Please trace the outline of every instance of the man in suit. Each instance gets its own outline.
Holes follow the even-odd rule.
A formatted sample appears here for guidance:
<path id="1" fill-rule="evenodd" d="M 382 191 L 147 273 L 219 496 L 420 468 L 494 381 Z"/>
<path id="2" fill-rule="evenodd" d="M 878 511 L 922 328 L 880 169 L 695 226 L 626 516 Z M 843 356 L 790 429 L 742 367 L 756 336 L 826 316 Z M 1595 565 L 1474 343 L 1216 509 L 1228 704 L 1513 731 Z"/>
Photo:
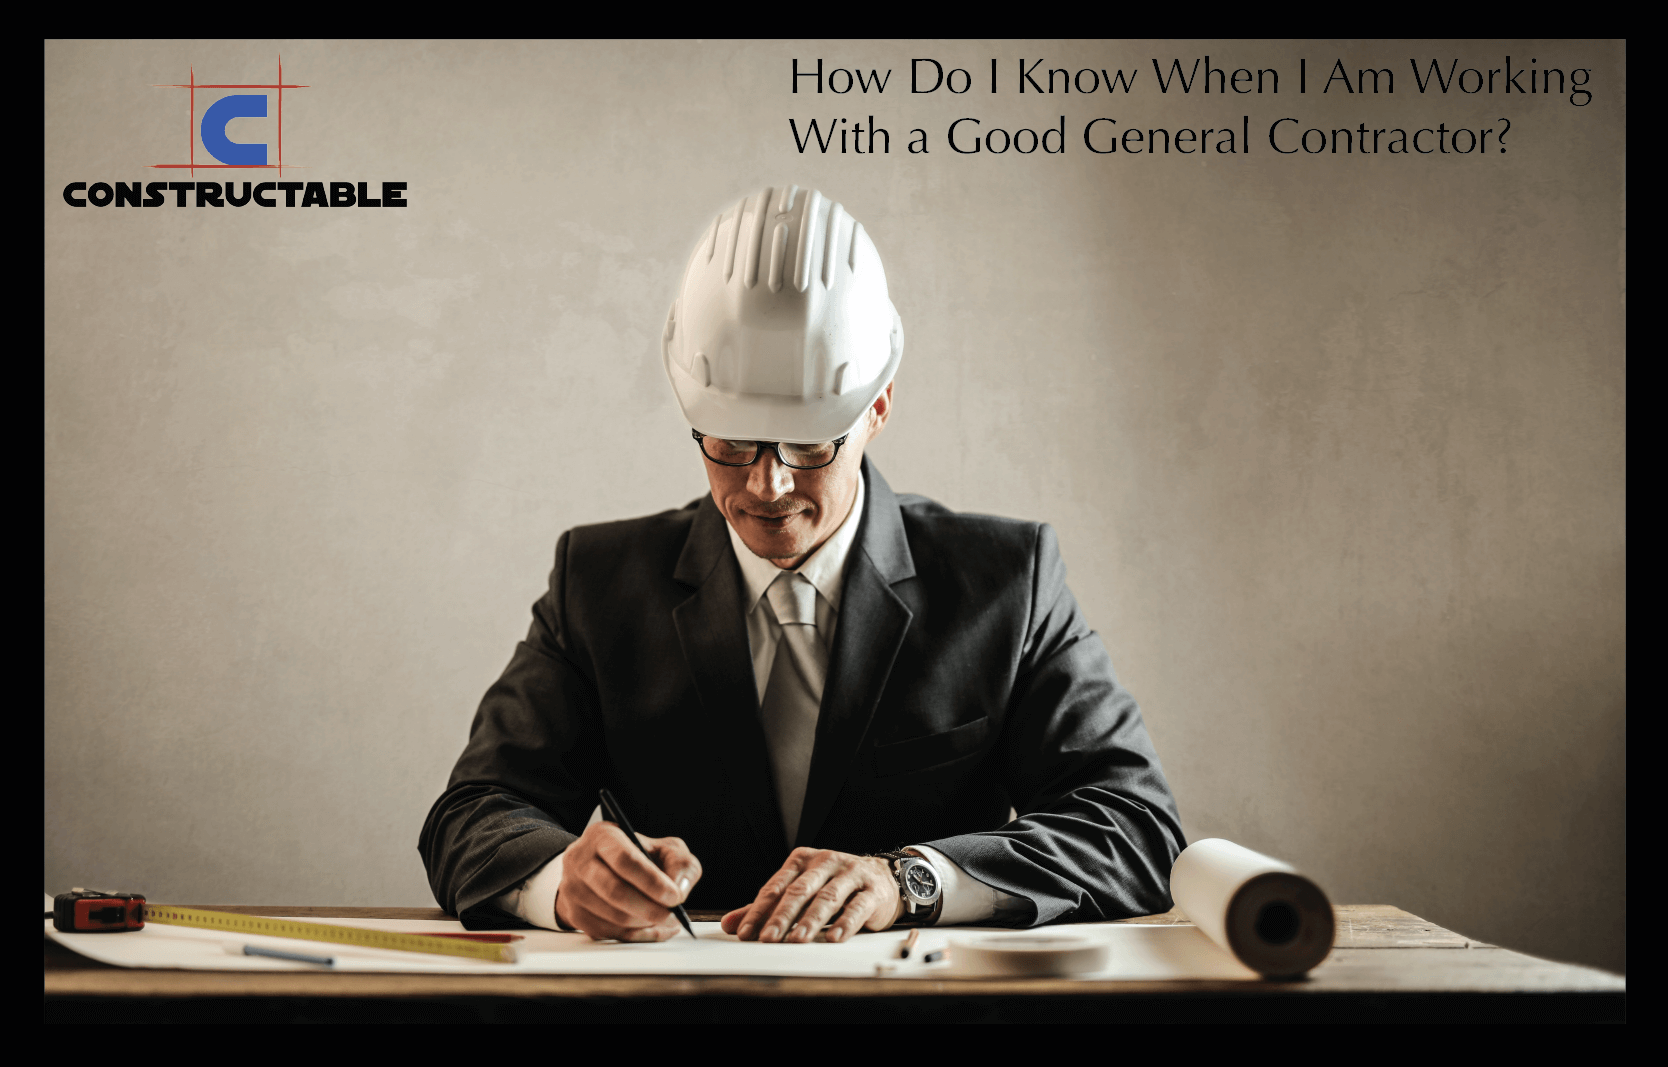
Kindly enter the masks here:
<path id="1" fill-rule="evenodd" d="M 660 940 L 678 933 L 671 905 L 728 908 L 722 927 L 746 940 L 837 940 L 898 924 L 994 923 L 1019 926 L 1123 917 L 1167 909 L 1169 868 L 1185 843 L 1172 797 L 1138 710 L 1068 590 L 1054 534 L 1045 524 L 956 513 L 922 497 L 895 495 L 863 451 L 888 422 L 903 336 L 875 247 L 859 223 L 818 193 L 785 186 L 746 198 L 713 221 L 698 243 L 665 326 L 662 354 L 712 490 L 681 510 L 565 532 L 527 637 L 482 703 L 447 789 L 431 809 L 418 844 L 438 901 L 471 927 L 525 923 L 626 940 Z M 592 808 L 606 786 L 644 834 L 647 858 Z"/>

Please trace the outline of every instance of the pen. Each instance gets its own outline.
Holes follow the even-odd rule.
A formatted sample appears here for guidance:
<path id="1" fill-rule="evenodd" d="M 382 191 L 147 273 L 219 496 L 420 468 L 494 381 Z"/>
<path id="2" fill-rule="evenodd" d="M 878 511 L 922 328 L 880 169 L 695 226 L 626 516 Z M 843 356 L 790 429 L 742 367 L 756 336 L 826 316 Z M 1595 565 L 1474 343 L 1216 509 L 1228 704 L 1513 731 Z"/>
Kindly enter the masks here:
<path id="1" fill-rule="evenodd" d="M 919 937 L 921 927 L 916 927 L 911 930 L 900 949 L 899 954 L 899 959 L 906 959 L 908 958 Z"/>
<path id="2" fill-rule="evenodd" d="M 607 789 L 600 789 L 600 797 L 605 817 L 619 827 L 632 842 L 648 857 L 648 851 L 642 844 L 619 804 Z M 683 905 L 675 904 L 670 909 L 687 932 L 693 937 L 697 936 L 693 930 L 691 922 Z"/>
<path id="3" fill-rule="evenodd" d="M 265 948 L 246 944 L 241 949 L 242 955 L 277 959 L 333 967 L 335 963 L 335 958 Z M 239 954 L 232 946 L 227 946 L 228 951 L 234 954 Z"/>

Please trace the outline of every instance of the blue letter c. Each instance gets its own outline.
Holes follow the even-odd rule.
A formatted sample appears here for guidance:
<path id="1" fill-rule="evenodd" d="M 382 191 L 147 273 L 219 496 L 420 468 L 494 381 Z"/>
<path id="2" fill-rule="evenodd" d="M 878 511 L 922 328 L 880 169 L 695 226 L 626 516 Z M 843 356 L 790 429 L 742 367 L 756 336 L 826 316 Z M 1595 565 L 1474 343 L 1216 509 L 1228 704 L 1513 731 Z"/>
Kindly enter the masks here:
<path id="1" fill-rule="evenodd" d="M 225 127 L 232 119 L 240 117 L 267 117 L 267 97 L 263 95 L 230 95 L 217 100 L 205 113 L 200 125 L 201 140 L 208 152 L 222 163 L 236 165 L 266 165 L 267 144 L 243 144 L 230 141 L 225 134 Z"/>

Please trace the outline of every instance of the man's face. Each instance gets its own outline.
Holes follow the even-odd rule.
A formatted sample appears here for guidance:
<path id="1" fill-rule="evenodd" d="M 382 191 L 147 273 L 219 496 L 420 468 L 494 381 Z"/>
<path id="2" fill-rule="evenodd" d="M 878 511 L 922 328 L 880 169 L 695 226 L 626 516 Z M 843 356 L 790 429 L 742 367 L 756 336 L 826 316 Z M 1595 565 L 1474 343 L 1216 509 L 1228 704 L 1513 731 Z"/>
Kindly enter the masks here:
<path id="1" fill-rule="evenodd" d="M 855 498 L 864 447 L 881 431 L 889 415 L 892 390 L 890 383 L 874 404 L 869 417 L 851 432 L 833 464 L 813 470 L 796 470 L 780 463 L 772 450 L 764 450 L 753 464 L 743 467 L 726 466 L 702 457 L 715 503 L 751 551 L 783 568 L 797 567 L 845 521 Z"/>

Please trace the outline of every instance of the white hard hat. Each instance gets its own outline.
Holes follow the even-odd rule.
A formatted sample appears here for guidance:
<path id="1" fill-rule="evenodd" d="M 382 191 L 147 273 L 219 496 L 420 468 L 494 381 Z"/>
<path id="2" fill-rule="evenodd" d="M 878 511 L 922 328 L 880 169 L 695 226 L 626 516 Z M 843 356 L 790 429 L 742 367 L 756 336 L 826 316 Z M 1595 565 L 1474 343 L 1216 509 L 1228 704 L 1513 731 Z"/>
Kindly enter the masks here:
<path id="1" fill-rule="evenodd" d="M 809 443 L 827 441 L 848 434 L 895 375 L 901 356 L 904 331 L 889 297 L 880 256 L 860 223 L 819 193 L 791 186 L 771 188 L 744 198 L 709 224 L 694 250 L 665 323 L 662 347 L 665 367 L 687 422 L 699 432 L 724 438 Z"/>

